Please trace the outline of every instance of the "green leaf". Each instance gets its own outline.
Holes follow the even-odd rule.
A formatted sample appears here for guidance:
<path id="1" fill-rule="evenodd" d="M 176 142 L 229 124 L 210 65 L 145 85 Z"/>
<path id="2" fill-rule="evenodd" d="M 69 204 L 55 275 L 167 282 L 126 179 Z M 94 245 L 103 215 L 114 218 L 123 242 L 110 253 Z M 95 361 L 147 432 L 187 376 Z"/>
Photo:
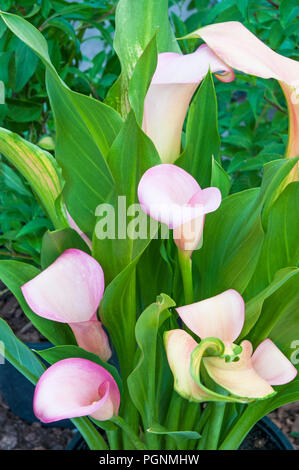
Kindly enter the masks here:
<path id="1" fill-rule="evenodd" d="M 35 72 L 38 63 L 38 59 L 36 55 L 32 51 L 30 48 L 17 38 L 13 38 L 9 45 L 9 49 L 15 51 L 15 75 L 15 83 L 14 92 L 17 93 L 23 89 Z"/>
<path id="2" fill-rule="evenodd" d="M 184 151 L 180 157 L 176 162 L 177 165 L 183 168 L 188 172 L 199 182 L 200 186 L 204 188 L 209 186 L 211 181 L 213 158 L 219 163 L 220 145 L 220 139 L 218 130 L 217 111 L 217 103 L 213 80 L 211 73 L 209 72 L 203 81 L 190 107 L 187 123 L 186 138 L 186 146 Z"/>
<path id="3" fill-rule="evenodd" d="M 299 8 L 297 0 L 281 0 L 279 8 L 280 18 L 281 23 L 283 27 L 287 27 L 290 22 L 299 14 Z"/>
<path id="4" fill-rule="evenodd" d="M 53 157 L 47 152 L 43 150 L 31 143 L 26 141 L 17 135 L 5 129 L 0 128 L 0 151 L 17 169 L 27 180 L 40 201 L 46 212 L 52 221 L 55 227 L 60 228 L 67 225 L 66 220 L 56 212 L 55 202 L 62 190 L 62 186 L 58 168 Z"/>
<path id="5" fill-rule="evenodd" d="M 147 432 L 160 435 L 167 435 L 171 437 L 177 442 L 178 446 L 182 443 L 187 440 L 196 440 L 200 439 L 201 435 L 197 432 L 193 431 L 170 431 L 166 428 L 158 423 L 154 422 L 151 427 L 147 430 Z"/>
<path id="6" fill-rule="evenodd" d="M 45 368 L 33 352 L 15 336 L 13 332 L 6 322 L 2 319 L 0 319 L 0 340 L 3 344 L 4 348 L 4 355 L 7 360 L 21 373 L 28 379 L 31 383 L 36 384 L 41 374 L 44 372 Z"/>
<path id="7" fill-rule="evenodd" d="M 229 194 L 231 186 L 232 185 L 230 177 L 218 162 L 213 157 L 212 162 L 212 166 L 211 185 L 219 188 L 221 192 L 222 198 L 225 198 Z"/>
<path id="8" fill-rule="evenodd" d="M 260 196 L 260 201 L 264 204 L 262 215 L 262 219 L 263 227 L 267 228 L 269 213 L 273 204 L 285 188 L 289 183 L 289 179 L 288 178 L 290 173 L 299 160 L 299 156 L 295 158 L 282 159 L 273 161 L 268 163 L 264 165 L 264 173 L 261 187 Z"/>
<path id="9" fill-rule="evenodd" d="M 297 266 L 299 259 L 299 248 L 298 244 L 299 232 L 299 219 L 295 216 L 298 212 L 299 196 L 299 183 L 295 182 L 289 184 L 273 205 L 268 216 L 268 225 L 262 249 L 257 267 L 246 292 L 246 297 L 249 298 L 258 293 L 272 282 L 275 274 L 278 270 L 288 266 Z"/>
<path id="10" fill-rule="evenodd" d="M 122 390 L 122 382 L 116 368 L 110 364 L 101 360 L 97 355 L 89 352 L 77 346 L 58 346 L 47 349 L 34 351 L 42 358 L 51 365 L 61 360 L 71 358 L 81 358 L 86 359 L 98 364 L 104 368 L 112 375 L 116 382 L 120 390 Z"/>
<path id="11" fill-rule="evenodd" d="M 148 219 L 142 211 L 139 205 L 134 208 L 134 212 L 127 218 L 127 209 L 133 204 L 137 202 L 137 186 L 141 177 L 148 168 L 160 163 L 160 159 L 152 142 L 141 130 L 137 123 L 133 112 L 130 112 L 122 129 L 113 144 L 107 158 L 115 182 L 116 196 L 122 196 L 122 200 L 116 198 L 111 201 L 115 209 L 111 208 L 114 214 L 107 218 L 108 224 L 111 222 L 115 223 L 115 228 L 109 237 L 103 232 L 105 217 L 98 221 L 93 238 L 93 255 L 101 264 L 105 273 L 105 277 L 107 284 L 117 275 L 143 250 L 149 242 L 149 237 L 147 227 L 143 230 L 144 223 L 148 224 Z M 140 224 L 135 227 L 134 219 L 137 223 L 140 218 Z M 103 215 L 97 212 L 98 216 Z M 120 235 L 121 231 L 125 232 Z"/>
<path id="12" fill-rule="evenodd" d="M 144 102 L 145 97 L 153 75 L 157 65 L 157 40 L 156 33 L 146 47 L 142 55 L 138 60 L 134 70 L 129 84 L 128 95 L 129 101 L 135 113 L 137 121 L 142 126 Z"/>
<path id="13" fill-rule="evenodd" d="M 130 108 L 128 96 L 129 83 L 138 60 L 149 44 L 156 32 L 157 34 L 157 44 L 158 52 L 181 52 L 169 24 L 168 13 L 168 0 L 120 0 L 118 3 L 115 16 L 116 28 L 114 43 L 114 48 L 120 61 L 122 72 L 111 93 L 108 102 L 114 105 L 124 117 L 128 114 Z"/>
<path id="14" fill-rule="evenodd" d="M 82 95 L 69 89 L 59 77 L 50 60 L 46 41 L 39 31 L 24 19 L 12 14 L 2 12 L 0 15 L 10 29 L 36 53 L 43 62 L 46 68 L 46 76 L 47 88 L 54 115 L 57 137 L 55 150 L 57 159 L 62 168 L 65 181 L 64 194 L 68 210 L 73 218 L 83 231 L 90 234 L 93 230 L 95 222 L 95 210 L 98 205 L 106 200 L 113 189 L 113 180 L 105 158 L 113 141 L 118 133 L 122 123 L 120 116 L 110 107 L 88 96 Z"/>
<path id="15" fill-rule="evenodd" d="M 204 230 L 204 236 L 203 247 L 198 251 L 194 251 L 193 260 L 200 272 L 200 298 L 207 298 L 229 289 L 233 288 L 242 294 L 247 286 L 254 272 L 259 256 L 264 236 L 260 218 L 260 207 L 258 210 L 256 203 L 259 193 L 259 189 L 251 189 L 226 197 L 216 212 L 207 215 Z"/>
<path id="16" fill-rule="evenodd" d="M 252 298 L 246 303 L 246 311 L 245 322 L 241 334 L 241 338 L 245 337 L 255 324 L 259 318 L 262 310 L 263 305 L 266 299 L 276 292 L 281 287 L 290 279 L 294 276 L 297 276 L 299 272 L 299 268 L 285 268 L 278 271 L 274 277 L 273 281 L 264 289 Z"/>
<path id="17" fill-rule="evenodd" d="M 295 274 L 291 277 L 275 292 L 264 302 L 261 313 L 257 322 L 249 333 L 248 338 L 253 344 L 255 348 L 267 337 L 273 338 L 278 347 L 280 347 L 286 355 L 290 358 L 292 354 L 291 346 L 292 342 L 299 339 L 299 292 L 298 288 L 299 282 L 299 270 L 297 269 Z"/>
<path id="18" fill-rule="evenodd" d="M 42 269 L 45 269 L 51 264 L 67 249 L 71 248 L 75 248 L 90 254 L 90 250 L 86 244 L 76 231 L 70 228 L 66 228 L 66 229 L 54 231 L 47 231 L 44 235 L 42 240 L 41 259 L 41 263 Z"/>
<path id="19" fill-rule="evenodd" d="M 157 299 L 157 302 L 148 307 L 140 316 L 137 322 L 135 331 L 136 339 L 139 349 L 137 353 L 139 358 L 138 362 L 135 368 L 128 378 L 128 385 L 130 394 L 133 402 L 141 415 L 145 417 L 145 424 L 150 427 L 155 417 L 156 401 L 156 363 L 157 337 L 159 328 L 170 315 L 169 308 L 175 306 L 174 300 L 162 293 Z"/>
<path id="20" fill-rule="evenodd" d="M 44 336 L 51 342 L 54 344 L 76 344 L 74 337 L 68 325 L 62 323 L 58 323 L 41 317 L 37 315 L 30 309 L 25 300 L 21 291 L 21 286 L 39 274 L 40 272 L 36 267 L 19 261 L 1 260 L 0 263 L 0 279 L 10 290 L 14 295 L 18 301 L 23 311 L 31 322 L 40 332 Z"/>

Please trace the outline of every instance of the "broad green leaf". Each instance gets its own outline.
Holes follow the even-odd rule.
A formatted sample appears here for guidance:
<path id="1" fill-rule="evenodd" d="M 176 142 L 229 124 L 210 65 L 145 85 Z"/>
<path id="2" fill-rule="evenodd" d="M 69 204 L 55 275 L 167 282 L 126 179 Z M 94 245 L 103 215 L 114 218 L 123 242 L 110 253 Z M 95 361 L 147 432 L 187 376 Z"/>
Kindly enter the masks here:
<path id="1" fill-rule="evenodd" d="M 35 72 L 38 63 L 38 59 L 36 55 L 35 55 L 30 48 L 17 38 L 13 38 L 9 44 L 9 49 L 15 51 L 15 63 L 16 71 L 14 92 L 17 93 L 24 87 Z"/>
<path id="2" fill-rule="evenodd" d="M 90 250 L 86 244 L 76 231 L 70 228 L 66 228 L 66 229 L 54 231 L 47 231 L 44 235 L 42 240 L 41 259 L 41 265 L 44 270 L 51 264 L 67 249 L 71 248 L 75 248 L 90 254 Z"/>
<path id="3" fill-rule="evenodd" d="M 268 220 L 270 211 L 272 206 L 276 200 L 288 184 L 288 177 L 290 173 L 299 160 L 299 156 L 295 158 L 283 159 L 273 161 L 268 163 L 264 165 L 264 173 L 260 192 L 259 201 L 263 204 L 262 219 L 263 227 L 267 229 Z"/>
<path id="4" fill-rule="evenodd" d="M 208 298 L 232 287 L 242 294 L 247 286 L 255 270 L 264 236 L 260 218 L 260 208 L 257 208 L 256 201 L 259 194 L 259 189 L 250 189 L 230 196 L 224 199 L 220 207 L 216 212 L 207 215 L 204 229 L 203 246 L 200 251 L 194 251 L 193 260 L 200 272 L 199 286 L 200 292 L 200 298 Z"/>
<path id="5" fill-rule="evenodd" d="M 0 340 L 3 344 L 4 348 L 4 357 L 21 373 L 32 383 L 36 384 L 41 374 L 44 372 L 45 368 L 34 353 L 16 337 L 11 329 L 3 319 L 0 319 Z"/>
<path id="6" fill-rule="evenodd" d="M 297 269 L 296 273 L 291 277 L 275 292 L 264 302 L 261 313 L 257 322 L 249 333 L 248 338 L 256 348 L 266 337 L 275 338 L 275 343 L 282 349 L 289 358 L 292 354 L 291 343 L 299 339 L 299 270 Z"/>
<path id="7" fill-rule="evenodd" d="M 212 162 L 211 187 L 212 186 L 214 186 L 219 188 L 221 192 L 222 198 L 224 198 L 229 195 L 230 189 L 232 184 L 229 176 L 217 161 L 216 161 L 213 157 Z"/>
<path id="8" fill-rule="evenodd" d="M 46 212 L 56 228 L 61 228 L 67 225 L 67 220 L 57 213 L 55 202 L 62 190 L 62 185 L 58 167 L 53 157 L 47 152 L 6 129 L 0 128 L 0 151 L 17 169 L 27 180 L 30 184 L 32 189 L 37 196 Z"/>
<path id="9" fill-rule="evenodd" d="M 131 106 L 135 113 L 137 121 L 141 126 L 142 122 L 143 116 L 144 101 L 146 94 L 157 65 L 157 40 L 156 33 L 146 47 L 143 53 L 137 62 L 130 81 L 128 91 L 128 98 Z"/>
<path id="10" fill-rule="evenodd" d="M 140 413 L 145 419 L 146 425 L 150 426 L 155 418 L 156 400 L 156 366 L 157 338 L 159 327 L 169 317 L 170 313 L 168 309 L 175 306 L 174 300 L 164 294 L 160 295 L 155 303 L 150 306 L 142 313 L 137 321 L 135 330 L 136 338 L 139 349 L 137 353 L 139 358 L 138 362 L 135 368 L 128 378 L 128 385 L 130 394 L 133 402 Z"/>
<path id="11" fill-rule="evenodd" d="M 47 88 L 55 120 L 57 137 L 55 150 L 57 159 L 62 169 L 63 175 L 65 181 L 64 194 L 68 210 L 73 218 L 82 230 L 87 233 L 92 233 L 95 222 L 95 210 L 98 205 L 106 200 L 108 196 L 113 190 L 113 179 L 105 159 L 112 143 L 119 131 L 122 123 L 120 116 L 110 107 L 88 96 L 82 95 L 69 89 L 59 77 L 50 60 L 46 41 L 39 31 L 24 19 L 15 15 L 2 12 L 1 17 L 12 32 L 35 52 L 43 62 L 46 67 L 46 76 Z"/>
<path id="12" fill-rule="evenodd" d="M 89 360 L 98 364 L 107 370 L 114 378 L 121 392 L 122 389 L 122 384 L 121 379 L 118 373 L 116 368 L 110 364 L 101 360 L 97 355 L 89 352 L 77 346 L 58 346 L 47 349 L 34 351 L 42 358 L 51 365 L 61 360 L 71 358 L 81 358 Z"/>
<path id="13" fill-rule="evenodd" d="M 8 260 L 0 260 L 0 279 L 10 290 L 14 295 L 18 301 L 23 311 L 31 322 L 40 332 L 44 336 L 52 343 L 57 345 L 62 344 L 76 344 L 73 334 L 68 325 L 62 323 L 58 323 L 41 317 L 35 314 L 28 306 L 21 292 L 21 286 L 39 274 L 40 271 L 35 267 L 26 263 Z"/>
<path id="14" fill-rule="evenodd" d="M 136 265 L 139 257 L 137 257 L 119 274 L 113 280 L 106 288 L 100 306 L 100 316 L 103 323 L 107 329 L 112 343 L 116 350 L 120 366 L 121 374 L 124 384 L 126 383 L 126 379 L 132 370 L 136 346 L 136 342 L 134 332 L 136 321 L 136 282 L 135 277 Z"/>
<path id="15" fill-rule="evenodd" d="M 297 280 L 298 278 L 299 268 L 285 268 L 278 271 L 274 277 L 273 281 L 264 289 L 252 298 L 246 303 L 246 312 L 245 321 L 241 335 L 242 338 L 245 337 L 255 324 L 259 318 L 262 310 L 263 305 L 266 299 L 276 292 L 281 287 L 290 279 L 294 276 L 297 276 Z"/>
<path id="16" fill-rule="evenodd" d="M 134 213 L 127 213 L 128 208 L 137 201 L 137 188 L 140 178 L 148 168 L 160 163 L 160 159 L 152 142 L 141 130 L 137 123 L 133 112 L 131 110 L 121 131 L 115 140 L 107 157 L 107 161 L 114 176 L 116 198 L 112 201 L 111 216 L 107 218 L 107 223 L 115 223 L 115 228 L 111 234 L 102 233 L 105 226 L 104 222 L 106 218 L 101 217 L 96 226 L 93 241 L 93 255 L 101 264 L 105 273 L 106 284 L 108 283 L 118 274 L 145 248 L 149 241 L 148 228 L 149 220 L 141 210 L 140 206 L 132 207 Z M 134 226 L 134 220 L 141 221 L 139 225 Z M 103 215 L 97 212 L 98 216 Z M 120 195 L 121 199 L 117 199 Z"/>
<path id="17" fill-rule="evenodd" d="M 211 184 L 213 157 L 219 164 L 220 146 L 220 139 L 218 130 L 217 113 L 217 101 L 212 76 L 209 72 L 200 86 L 190 107 L 187 123 L 186 136 L 186 145 L 185 149 L 180 157 L 176 162 L 177 165 L 182 167 L 194 177 L 203 188 L 207 187 Z"/>
<path id="18" fill-rule="evenodd" d="M 288 266 L 297 266 L 299 261 L 299 247 L 298 243 L 299 235 L 299 219 L 298 215 L 299 199 L 299 183 L 295 182 L 289 184 L 273 205 L 268 216 L 268 221 L 266 234 L 257 267 L 246 292 L 246 297 L 249 298 L 258 293 L 272 282 L 274 275 L 278 270 Z"/>
<path id="19" fill-rule="evenodd" d="M 115 18 L 116 26 L 116 30 L 114 42 L 114 47 L 120 61 L 122 72 L 110 95 L 108 102 L 119 110 L 122 116 L 126 116 L 130 109 L 128 95 L 129 83 L 138 60 L 149 44 L 156 32 L 158 52 L 180 52 L 180 50 L 170 26 L 168 15 L 168 0 L 120 0 L 117 6 Z"/>

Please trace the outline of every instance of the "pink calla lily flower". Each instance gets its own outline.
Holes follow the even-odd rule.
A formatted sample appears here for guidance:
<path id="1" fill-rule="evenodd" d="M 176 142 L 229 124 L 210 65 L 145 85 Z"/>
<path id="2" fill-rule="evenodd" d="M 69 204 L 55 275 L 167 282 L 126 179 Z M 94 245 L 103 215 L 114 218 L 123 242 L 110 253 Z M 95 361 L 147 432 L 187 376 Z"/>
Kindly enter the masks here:
<path id="1" fill-rule="evenodd" d="M 101 323 L 97 319 L 96 313 L 104 292 L 104 276 L 102 268 L 96 260 L 81 250 L 75 249 L 67 249 L 50 266 L 33 279 L 22 286 L 22 292 L 30 308 L 38 315 L 47 319 L 69 324 L 73 331 L 79 346 L 98 355 L 105 361 L 112 357 L 108 339 Z"/>
<path id="2" fill-rule="evenodd" d="M 102 421 L 111 419 L 113 416 L 117 416 L 120 403 L 120 393 L 117 385 L 111 374 L 101 366 L 88 360 L 80 358 L 69 358 L 57 362 L 47 369 L 38 381 L 35 391 L 33 405 L 34 412 L 38 419 L 45 423 L 48 423 L 64 419 L 89 415 L 95 419 Z"/>
<path id="3" fill-rule="evenodd" d="M 244 325 L 244 301 L 239 293 L 231 289 L 211 298 L 189 305 L 177 308 L 178 314 L 189 329 L 202 339 L 207 338 L 218 338 L 224 343 L 225 349 L 223 356 L 212 356 L 202 358 L 206 371 L 214 381 L 234 396 L 246 400 L 266 398 L 275 392 L 271 385 L 281 385 L 289 382 L 295 378 L 297 371 L 293 365 L 276 346 L 270 339 L 264 340 L 254 352 L 250 341 L 243 341 L 240 347 L 234 344 Z M 209 401 L 207 390 L 196 383 L 190 373 L 191 355 L 198 343 L 185 330 L 170 330 L 165 337 L 165 344 L 169 364 L 174 376 L 174 383 L 176 391 L 184 397 L 194 401 Z M 237 361 L 231 360 L 227 361 L 226 357 L 234 359 L 238 356 Z"/>
<path id="4" fill-rule="evenodd" d="M 282 88 L 286 98 L 289 112 L 289 137 L 286 157 L 292 158 L 299 155 L 299 62 L 283 56 L 277 53 L 268 47 L 253 34 L 242 24 L 238 22 L 230 21 L 232 22 L 219 23 L 203 27 L 188 35 L 187 37 L 198 37 L 204 40 L 207 45 L 217 56 L 222 61 L 229 67 L 245 73 L 267 79 L 272 78 L 278 80 Z M 298 180 L 298 166 L 293 173 L 293 179 Z"/>
<path id="5" fill-rule="evenodd" d="M 139 182 L 138 191 L 138 197 L 142 210 L 154 219 L 167 225 L 169 228 L 174 230 L 174 239 L 179 249 L 191 252 L 197 248 L 202 238 L 205 214 L 215 211 L 219 206 L 221 202 L 221 194 L 218 188 L 214 187 L 202 189 L 194 178 L 184 170 L 172 164 L 162 164 L 153 167 L 146 171 Z"/>
<path id="6" fill-rule="evenodd" d="M 184 55 L 168 52 L 159 54 L 157 67 L 145 99 L 144 107 L 143 128 L 144 132 L 152 139 L 157 149 L 163 163 L 172 163 L 177 159 L 180 153 L 181 143 L 181 134 L 185 117 L 192 97 L 199 84 L 208 72 L 209 68 L 213 72 L 218 72 L 217 77 L 219 80 L 227 82 L 234 80 L 234 75 L 231 69 L 214 54 L 206 45 L 202 45 L 192 54 Z"/>

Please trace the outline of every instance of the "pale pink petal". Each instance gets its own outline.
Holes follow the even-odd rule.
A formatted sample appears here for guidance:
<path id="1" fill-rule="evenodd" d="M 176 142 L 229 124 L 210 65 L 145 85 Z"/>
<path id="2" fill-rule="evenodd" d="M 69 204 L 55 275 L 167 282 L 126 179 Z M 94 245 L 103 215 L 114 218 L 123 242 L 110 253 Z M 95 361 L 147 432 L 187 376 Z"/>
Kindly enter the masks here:
<path id="1" fill-rule="evenodd" d="M 162 164 L 153 167 L 146 171 L 139 182 L 138 189 L 138 196 L 141 207 L 144 211 L 154 219 L 166 224 L 170 228 L 176 228 L 189 221 L 198 217 L 202 217 L 206 213 L 215 210 L 219 205 L 221 201 L 221 192 L 216 188 L 207 188 L 202 190 L 197 182 L 191 175 L 181 168 L 171 164 Z"/>
<path id="2" fill-rule="evenodd" d="M 222 62 L 218 58 L 207 46 L 202 45 L 198 50 L 191 54 L 185 55 L 174 53 L 165 53 L 159 54 L 157 67 L 145 99 L 144 107 L 143 130 L 153 140 L 163 163 L 171 163 L 175 161 L 179 155 L 181 144 L 181 134 L 183 125 L 188 108 L 193 95 L 199 84 L 205 76 L 210 68 L 212 72 L 223 72 L 223 75 L 217 75 L 220 80 L 229 81 L 233 80 L 233 74 L 230 68 Z"/>
<path id="3" fill-rule="evenodd" d="M 64 419 L 82 416 L 89 415 L 99 420 L 105 420 L 110 419 L 113 415 L 117 415 L 120 402 L 120 394 L 116 382 L 109 372 L 99 365 L 88 360 L 79 358 L 71 358 L 60 361 L 49 367 L 41 377 L 38 382 L 35 390 L 33 407 L 35 415 L 43 422 L 47 423 Z"/>
<path id="4" fill-rule="evenodd" d="M 97 320 L 91 320 L 91 321 L 72 323 L 69 324 L 75 336 L 78 346 L 84 349 L 89 352 L 93 353 L 97 355 L 104 361 L 108 361 L 112 354 L 107 335 L 103 328 L 101 323 Z"/>
<path id="5" fill-rule="evenodd" d="M 71 323 L 85 321 L 89 321 L 94 315 L 98 307 L 104 291 L 104 276 L 102 268 L 96 260 L 84 252 L 76 249 L 69 249 L 59 256 L 55 262 L 33 279 L 22 286 L 22 291 L 26 301 L 32 310 L 39 316 L 60 322 Z"/>
<path id="6" fill-rule="evenodd" d="M 216 357 L 209 357 L 203 358 L 204 365 L 210 377 L 219 385 L 234 395 L 246 399 L 256 399 L 265 398 L 275 393 L 271 386 L 268 383 L 268 382 L 258 375 L 254 368 L 251 360 L 252 346 L 249 341 L 243 341 L 241 345 L 243 349 L 238 362 L 226 362 L 224 358 Z"/>
<path id="7" fill-rule="evenodd" d="M 245 315 L 245 310 L 243 298 L 237 291 L 230 289 L 218 295 L 193 304 L 180 307 L 176 309 L 182 320 L 189 329 L 202 339 L 208 337 L 215 337 L 220 339 L 224 342 L 233 342 L 239 335 L 243 327 Z"/>
<path id="8" fill-rule="evenodd" d="M 76 223 L 70 215 L 68 211 L 66 210 L 68 220 L 71 228 L 73 228 L 84 241 L 90 249 L 91 251 L 92 247 L 92 243 L 91 241 L 84 232 L 80 229 Z"/>
<path id="9" fill-rule="evenodd" d="M 203 206 L 205 214 L 216 211 L 219 207 L 221 203 L 221 193 L 219 189 L 215 187 L 209 187 L 199 191 L 195 194 L 193 196 L 189 202 L 189 206 L 190 205 L 194 207 L 199 204 L 199 205 Z"/>
<path id="10" fill-rule="evenodd" d="M 196 341 L 186 332 L 183 330 L 178 329 L 169 331 L 165 335 L 165 346 L 169 365 L 174 377 L 174 389 L 182 396 L 192 401 L 204 401 L 209 395 L 197 385 L 191 376 L 190 372 L 191 358 L 191 353 L 197 345 Z"/>
<path id="11" fill-rule="evenodd" d="M 286 157 L 291 158 L 295 157 L 299 155 L 299 91 L 297 96 L 296 92 L 293 87 L 283 82 L 280 82 L 283 91 L 287 102 L 289 118 L 288 147 L 287 145 Z M 292 169 L 288 182 L 298 181 L 298 164 Z M 299 86 L 299 79 L 298 84 Z"/>
<path id="12" fill-rule="evenodd" d="M 266 339 L 256 349 L 252 357 L 252 361 L 254 368 L 259 375 L 271 385 L 281 385 L 291 381 L 297 376 L 297 370 L 287 358 L 270 339 Z"/>
<path id="13" fill-rule="evenodd" d="M 170 229 L 179 226 L 185 221 L 192 219 L 197 215 L 203 215 L 203 207 L 192 208 L 187 204 L 194 194 L 200 190 L 200 186 L 192 176 L 184 170 L 172 164 L 162 164 L 153 167 L 146 171 L 139 182 L 138 189 L 138 196 L 140 204 L 143 210 L 154 219 L 167 224 Z"/>

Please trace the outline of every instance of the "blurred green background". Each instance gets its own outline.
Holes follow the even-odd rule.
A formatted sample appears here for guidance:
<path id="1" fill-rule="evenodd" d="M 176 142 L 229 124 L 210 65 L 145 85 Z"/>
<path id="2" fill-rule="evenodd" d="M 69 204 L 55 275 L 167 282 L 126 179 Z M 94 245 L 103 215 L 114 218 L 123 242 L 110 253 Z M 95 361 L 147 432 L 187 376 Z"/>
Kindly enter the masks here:
<path id="1" fill-rule="evenodd" d="M 109 88 L 120 73 L 119 61 L 113 50 L 113 39 L 115 26 L 114 15 L 117 0 L 86 1 L 82 2 L 41 0 L 35 2 L 24 0 L 0 0 L 0 9 L 23 16 L 40 30 L 48 41 L 51 59 L 63 80 L 74 90 L 103 101 Z M 261 180 L 263 164 L 284 155 L 287 140 L 288 120 L 286 105 L 279 86 L 275 80 L 264 80 L 237 73 L 235 81 L 229 84 L 222 83 L 215 79 L 219 116 L 219 129 L 221 137 L 223 166 L 232 178 L 232 192 L 258 186 Z M 28 140 L 53 153 L 55 145 L 55 129 L 45 87 L 44 68 L 33 52 L 0 23 L 0 126 L 19 134 Z M 298 61 L 299 3 L 294 0 L 169 0 L 170 19 L 176 35 L 180 37 L 206 24 L 227 21 L 240 21 L 275 51 Z M 38 263 L 42 236 L 47 229 L 52 228 L 51 223 L 42 212 L 26 182 L 4 158 L 0 156 L 0 258 L 18 258 Z M 200 43 L 196 40 L 184 40 L 179 42 L 184 53 L 191 53 Z"/>

